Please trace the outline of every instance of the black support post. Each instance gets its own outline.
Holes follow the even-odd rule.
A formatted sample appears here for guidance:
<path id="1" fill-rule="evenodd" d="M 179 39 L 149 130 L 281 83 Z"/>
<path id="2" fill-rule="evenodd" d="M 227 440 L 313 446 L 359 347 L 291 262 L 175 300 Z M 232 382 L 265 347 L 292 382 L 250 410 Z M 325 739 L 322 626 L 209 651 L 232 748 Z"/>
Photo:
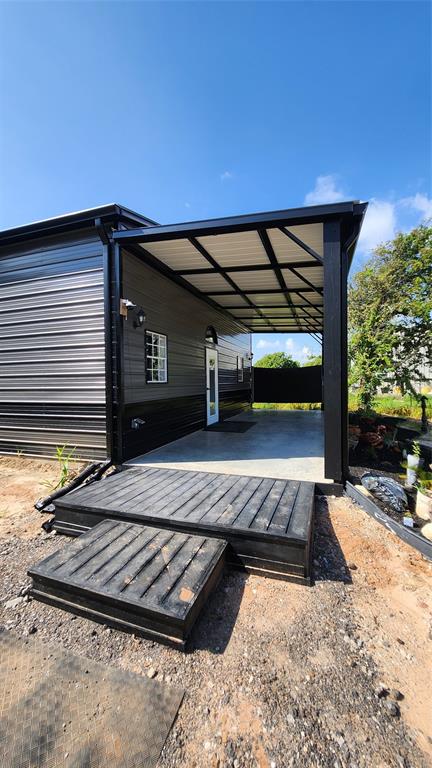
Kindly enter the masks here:
<path id="1" fill-rule="evenodd" d="M 347 259 L 341 245 L 341 226 L 338 220 L 324 222 L 324 335 L 323 344 L 324 396 L 325 408 L 324 413 L 325 477 L 341 483 L 346 477 L 348 469 L 348 452 L 347 433 L 348 421 L 347 402 L 348 398 L 347 387 Z"/>

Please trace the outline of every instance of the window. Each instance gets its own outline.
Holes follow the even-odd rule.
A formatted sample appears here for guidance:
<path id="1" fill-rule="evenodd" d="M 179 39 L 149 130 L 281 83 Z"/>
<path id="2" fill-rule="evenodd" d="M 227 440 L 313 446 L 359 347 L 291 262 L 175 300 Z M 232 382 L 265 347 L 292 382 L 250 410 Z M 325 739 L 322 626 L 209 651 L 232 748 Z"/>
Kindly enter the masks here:
<path id="1" fill-rule="evenodd" d="M 238 356 L 237 359 L 237 378 L 238 382 L 243 382 L 244 380 L 244 360 L 242 356 Z"/>
<path id="2" fill-rule="evenodd" d="M 150 331 L 145 331 L 145 348 L 146 370 L 146 379 L 147 383 L 167 383 L 167 336 L 162 334 L 157 333 Z"/>

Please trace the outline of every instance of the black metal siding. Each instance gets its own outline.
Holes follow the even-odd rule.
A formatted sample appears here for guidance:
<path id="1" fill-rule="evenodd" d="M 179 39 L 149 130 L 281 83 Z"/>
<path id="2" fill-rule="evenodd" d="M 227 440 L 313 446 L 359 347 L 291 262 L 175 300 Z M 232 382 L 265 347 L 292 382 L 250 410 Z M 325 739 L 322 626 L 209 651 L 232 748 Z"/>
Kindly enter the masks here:
<path id="1" fill-rule="evenodd" d="M 52 456 L 57 446 L 65 445 L 75 449 L 75 457 L 106 457 L 104 304 L 103 292 L 102 245 L 93 232 L 89 231 L 0 248 L 0 452 Z"/>
<path id="2" fill-rule="evenodd" d="M 122 251 L 122 295 L 144 309 L 147 318 L 142 328 L 133 328 L 133 310 L 123 322 L 123 336 L 124 458 L 130 458 L 204 426 L 205 422 L 205 335 L 208 325 L 213 325 L 218 335 L 219 383 L 219 406 L 221 419 L 233 415 L 251 405 L 250 335 L 243 326 L 199 299 L 131 254 Z M 146 328 L 168 335 L 168 382 L 164 384 L 148 384 L 145 377 L 144 334 Z M 237 355 L 243 355 L 245 359 L 244 381 L 240 384 L 237 379 Z M 146 424 L 139 430 L 131 430 L 131 420 L 136 417 L 144 419 Z"/>

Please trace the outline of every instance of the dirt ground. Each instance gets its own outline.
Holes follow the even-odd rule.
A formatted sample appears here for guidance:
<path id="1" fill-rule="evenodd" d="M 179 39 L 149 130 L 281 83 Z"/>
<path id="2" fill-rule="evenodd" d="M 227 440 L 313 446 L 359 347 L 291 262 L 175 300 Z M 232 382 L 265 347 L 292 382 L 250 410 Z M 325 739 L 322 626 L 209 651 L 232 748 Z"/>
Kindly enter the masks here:
<path id="1" fill-rule="evenodd" d="M 322 498 L 317 502 L 314 563 L 315 585 L 311 588 L 234 572 L 228 573 L 208 603 L 192 635 L 189 652 L 185 654 L 84 620 L 32 600 L 7 609 L 4 602 L 16 597 L 28 583 L 26 567 L 68 543 L 68 538 L 42 532 L 40 526 L 46 518 L 31 507 L 35 499 L 49 492 L 46 484 L 57 478 L 57 467 L 52 463 L 15 458 L 0 458 L 0 623 L 23 636 L 36 632 L 41 639 L 58 643 L 85 656 L 182 686 L 187 692 L 159 762 L 160 768 L 304 768 L 319 766 L 335 768 L 423 768 L 432 764 L 432 565 L 345 498 Z"/>

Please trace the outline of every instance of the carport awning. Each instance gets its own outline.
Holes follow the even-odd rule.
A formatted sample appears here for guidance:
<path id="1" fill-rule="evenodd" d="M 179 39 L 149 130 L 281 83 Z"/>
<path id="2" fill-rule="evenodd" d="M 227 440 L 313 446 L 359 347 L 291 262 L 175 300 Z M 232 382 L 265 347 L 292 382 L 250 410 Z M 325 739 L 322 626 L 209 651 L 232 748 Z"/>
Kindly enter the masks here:
<path id="1" fill-rule="evenodd" d="M 324 224 L 328 221 L 340 220 L 342 236 L 341 254 L 346 254 L 349 267 L 367 204 L 354 201 L 349 202 L 170 225 L 151 226 L 113 233 L 114 240 L 124 247 L 133 246 L 152 264 L 233 316 L 252 332 L 280 332 L 321 334 L 323 330 L 323 304 L 325 249 Z"/>

